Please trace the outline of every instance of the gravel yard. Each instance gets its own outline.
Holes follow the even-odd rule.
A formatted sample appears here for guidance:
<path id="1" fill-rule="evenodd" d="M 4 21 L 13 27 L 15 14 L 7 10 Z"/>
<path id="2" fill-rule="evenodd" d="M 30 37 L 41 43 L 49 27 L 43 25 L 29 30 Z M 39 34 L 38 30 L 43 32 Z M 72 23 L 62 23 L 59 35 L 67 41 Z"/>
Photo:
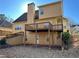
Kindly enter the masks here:
<path id="1" fill-rule="evenodd" d="M 63 52 L 60 50 L 52 50 L 54 49 L 50 50 L 48 48 L 40 47 L 42 48 L 37 48 L 29 46 L 15 46 L 13 47 L 2 49 L 0 49 L 0 55 L 5 55 L 9 57 L 10 58 L 74 58 L 75 56 L 75 58 L 79 57 L 79 49 L 77 48 L 72 48 L 68 50 L 64 50 L 64 52 Z"/>

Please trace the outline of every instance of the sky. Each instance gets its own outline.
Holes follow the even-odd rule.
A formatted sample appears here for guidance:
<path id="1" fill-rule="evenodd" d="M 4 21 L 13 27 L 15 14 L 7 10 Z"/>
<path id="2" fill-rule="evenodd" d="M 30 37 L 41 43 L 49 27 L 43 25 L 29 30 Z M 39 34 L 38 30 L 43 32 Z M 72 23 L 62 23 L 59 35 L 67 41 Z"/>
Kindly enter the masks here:
<path id="1" fill-rule="evenodd" d="M 36 9 L 38 9 L 37 6 L 38 6 L 49 3 L 54 2 L 59 0 L 0 0 L 0 14 L 5 14 L 6 16 L 11 18 L 15 20 L 24 13 L 27 12 L 27 4 L 32 3 L 30 2 L 34 2 L 36 6 Z M 63 0 L 63 13 L 64 11 L 63 16 L 64 16 L 68 18 L 69 18 L 70 21 L 76 24 L 79 24 L 79 18 L 78 20 L 79 16 L 79 0 Z"/>

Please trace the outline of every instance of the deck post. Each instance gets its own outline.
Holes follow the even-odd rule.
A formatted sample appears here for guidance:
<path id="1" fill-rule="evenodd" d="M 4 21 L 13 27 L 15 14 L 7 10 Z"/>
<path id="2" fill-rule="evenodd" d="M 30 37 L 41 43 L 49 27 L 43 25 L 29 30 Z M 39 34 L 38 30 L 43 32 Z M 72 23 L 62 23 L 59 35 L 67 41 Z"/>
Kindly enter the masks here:
<path id="1" fill-rule="evenodd" d="M 49 23 L 48 33 L 49 45 L 49 49 L 51 49 L 50 38 L 50 25 Z"/>
<path id="2" fill-rule="evenodd" d="M 26 24 L 24 27 L 24 34 L 23 43 L 25 47 L 25 43 L 26 35 Z"/>
<path id="3" fill-rule="evenodd" d="M 36 45 L 35 43 L 37 49 L 37 43 L 38 37 L 37 39 L 38 33 L 37 35 L 38 24 L 35 23 L 34 26 L 35 24 L 35 34 L 36 32 L 35 39 L 36 37 L 35 41 L 36 39 Z"/>
<path id="4" fill-rule="evenodd" d="M 24 30 L 24 37 L 23 42 L 25 47 L 25 42 L 27 38 L 26 33 L 27 29 L 26 31 L 26 27 L 27 25 L 25 23 Z"/>

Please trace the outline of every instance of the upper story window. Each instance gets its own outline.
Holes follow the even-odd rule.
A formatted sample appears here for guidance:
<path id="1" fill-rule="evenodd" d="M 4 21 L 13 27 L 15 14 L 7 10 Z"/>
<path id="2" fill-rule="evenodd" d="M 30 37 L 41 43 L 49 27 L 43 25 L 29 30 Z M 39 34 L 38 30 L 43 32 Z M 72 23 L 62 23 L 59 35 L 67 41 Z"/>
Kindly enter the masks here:
<path id="1" fill-rule="evenodd" d="M 39 13 L 42 15 L 45 13 L 42 11 Z"/>
<path id="2" fill-rule="evenodd" d="M 40 9 L 40 15 L 43 15 L 44 14 L 44 10 L 42 9 Z"/>

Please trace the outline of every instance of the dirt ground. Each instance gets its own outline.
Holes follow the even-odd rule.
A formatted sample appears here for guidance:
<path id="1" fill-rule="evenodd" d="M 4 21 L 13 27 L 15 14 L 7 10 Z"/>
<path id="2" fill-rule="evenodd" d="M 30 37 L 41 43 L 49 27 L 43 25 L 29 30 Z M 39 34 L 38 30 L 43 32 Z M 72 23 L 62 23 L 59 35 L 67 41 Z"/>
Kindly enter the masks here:
<path id="1" fill-rule="evenodd" d="M 62 52 L 61 50 L 53 49 L 49 50 L 48 48 L 42 47 L 39 48 L 38 46 L 38 48 L 30 46 L 14 46 L 12 47 L 0 49 L 0 55 L 5 55 L 10 58 L 78 58 L 79 56 L 79 48 L 70 48 L 69 50 L 65 50 Z"/>

